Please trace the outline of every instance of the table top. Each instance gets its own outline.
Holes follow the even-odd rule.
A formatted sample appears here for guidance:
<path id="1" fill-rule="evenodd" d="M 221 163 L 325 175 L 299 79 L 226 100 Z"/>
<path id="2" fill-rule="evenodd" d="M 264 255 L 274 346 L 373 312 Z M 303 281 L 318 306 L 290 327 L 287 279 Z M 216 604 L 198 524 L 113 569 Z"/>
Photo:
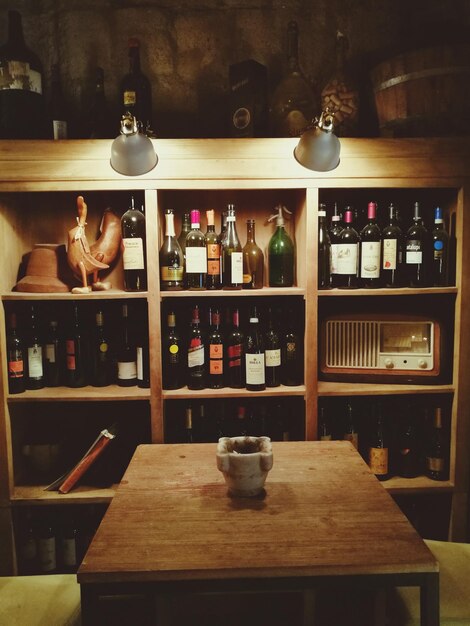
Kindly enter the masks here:
<path id="1" fill-rule="evenodd" d="M 228 495 L 223 476 L 216 468 L 216 444 L 160 444 L 139 446 L 105 515 L 78 572 L 78 582 L 85 583 L 260 578 L 344 575 L 430 573 L 439 571 L 433 556 L 407 519 L 350 443 L 344 441 L 320 442 L 273 442 L 274 465 L 267 478 L 264 495 L 252 498 L 236 498 Z"/>

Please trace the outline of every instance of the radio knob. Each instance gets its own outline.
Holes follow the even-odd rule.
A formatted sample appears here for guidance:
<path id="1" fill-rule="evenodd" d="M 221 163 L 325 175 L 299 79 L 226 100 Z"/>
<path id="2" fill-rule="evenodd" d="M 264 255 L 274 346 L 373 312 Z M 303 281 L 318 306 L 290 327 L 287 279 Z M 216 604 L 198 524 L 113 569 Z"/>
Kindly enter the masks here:
<path id="1" fill-rule="evenodd" d="M 386 359 L 385 362 L 385 367 L 388 369 L 393 369 L 394 367 L 394 362 L 390 359 Z"/>
<path id="2" fill-rule="evenodd" d="M 418 367 L 421 369 L 426 369 L 427 367 L 427 361 L 423 360 L 425 359 L 420 359 L 418 362 Z"/>

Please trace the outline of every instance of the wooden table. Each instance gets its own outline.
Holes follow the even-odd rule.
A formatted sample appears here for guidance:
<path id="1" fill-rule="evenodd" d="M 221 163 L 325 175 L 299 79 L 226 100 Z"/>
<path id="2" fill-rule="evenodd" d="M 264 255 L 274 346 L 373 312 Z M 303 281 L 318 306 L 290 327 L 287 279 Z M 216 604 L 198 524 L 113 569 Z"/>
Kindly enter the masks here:
<path id="1" fill-rule="evenodd" d="M 344 585 L 419 586 L 421 591 L 421 625 L 433 626 L 439 625 L 439 583 L 438 564 L 419 536 L 349 442 L 274 442 L 274 466 L 267 478 L 265 495 L 255 498 L 233 498 L 228 496 L 222 474 L 216 469 L 215 444 L 139 445 L 107 512 L 77 573 L 82 592 L 83 625 L 93 624 L 96 598 L 101 594 L 126 591 L 130 588 L 140 588 L 159 595 L 202 591 L 259 590 L 307 590 L 327 584 Z"/>

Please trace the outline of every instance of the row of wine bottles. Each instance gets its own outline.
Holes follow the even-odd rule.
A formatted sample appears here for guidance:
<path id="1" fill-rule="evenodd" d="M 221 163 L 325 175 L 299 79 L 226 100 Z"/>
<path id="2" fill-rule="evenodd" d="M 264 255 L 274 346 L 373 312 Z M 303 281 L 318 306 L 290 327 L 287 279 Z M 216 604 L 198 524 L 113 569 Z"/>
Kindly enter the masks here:
<path id="1" fill-rule="evenodd" d="M 448 454 L 449 444 L 443 417 L 445 410 L 440 404 L 420 404 L 416 402 L 368 399 L 361 402 L 349 400 L 342 404 L 324 401 L 319 405 L 318 428 L 318 436 L 320 440 L 343 439 L 351 441 L 360 452 L 378 479 L 384 481 L 395 475 L 408 478 L 412 478 L 423 474 L 434 480 L 448 480 Z"/>
<path id="2" fill-rule="evenodd" d="M 295 386 L 303 384 L 303 333 L 296 323 L 292 312 L 283 318 L 277 309 L 271 306 L 260 316 L 261 307 L 257 305 L 251 307 L 248 317 L 241 319 L 241 309 L 237 307 L 227 310 L 225 324 L 219 306 L 210 306 L 206 312 L 207 324 L 203 324 L 201 308 L 197 304 L 193 307 L 188 329 L 183 328 L 174 310 L 169 310 L 166 316 L 166 326 L 162 333 L 163 389 L 177 389 L 187 385 L 189 389 L 245 388 L 251 391 L 260 391 L 268 387 L 276 387 L 280 385 Z"/>
<path id="3" fill-rule="evenodd" d="M 76 572 L 78 567 L 105 512 L 105 506 L 67 507 L 58 513 L 57 507 L 52 507 L 53 511 L 44 507 L 36 507 L 21 511 L 21 516 L 15 525 L 15 538 L 18 561 L 19 574 L 24 575 Z"/>
<path id="4" fill-rule="evenodd" d="M 9 311 L 7 318 L 7 356 L 9 391 L 13 394 L 22 393 L 27 389 L 32 390 L 63 385 L 76 388 L 90 385 L 102 387 L 115 383 L 121 386 L 132 386 L 149 387 L 148 323 L 146 305 L 140 302 L 104 304 L 100 303 L 92 307 L 89 303 L 75 301 L 64 307 L 57 303 L 53 310 L 41 304 L 28 304 L 27 310 L 21 309 Z M 120 316 L 116 310 L 119 305 Z"/>
<path id="5" fill-rule="evenodd" d="M 382 229 L 377 222 L 377 203 L 369 201 L 367 214 L 368 220 L 359 233 L 354 226 L 354 209 L 350 206 L 346 206 L 341 217 L 335 204 L 329 227 L 327 221 L 326 205 L 322 204 L 319 211 L 319 234 L 318 285 L 319 289 L 328 289 L 332 287 L 346 288 L 413 287 L 448 286 L 450 282 L 449 271 L 449 235 L 444 226 L 443 213 L 440 207 L 435 207 L 433 227 L 431 231 L 424 225 L 420 203 L 414 202 L 412 223 L 403 231 L 399 224 L 396 207 L 392 202 L 388 208 L 388 222 Z"/>
<path id="6" fill-rule="evenodd" d="M 274 441 L 285 441 L 303 438 L 303 429 L 297 416 L 303 420 L 304 408 L 302 398 L 283 397 L 282 398 L 244 399 L 225 399 L 196 402 L 175 402 L 165 408 L 165 439 L 170 442 L 193 443 L 216 443 L 220 437 L 249 436 L 268 436 Z"/>
<path id="7" fill-rule="evenodd" d="M 264 255 L 255 238 L 255 219 L 247 220 L 246 244 L 242 246 L 237 230 L 234 204 L 230 204 L 222 214 L 220 234 L 215 233 L 214 209 L 206 210 L 207 228 L 205 234 L 201 229 L 201 215 L 199 209 L 184 214 L 181 232 L 176 238 L 174 223 L 174 214 L 171 209 L 165 213 L 166 226 L 164 239 L 159 253 L 160 275 L 160 289 L 165 290 L 180 290 L 186 288 L 192 290 L 243 289 L 261 289 L 264 285 Z M 294 283 L 294 243 L 285 229 L 283 212 L 289 212 L 283 205 L 277 205 L 275 214 L 270 217 L 268 221 L 276 220 L 276 229 L 268 244 L 269 287 L 291 287 Z"/>

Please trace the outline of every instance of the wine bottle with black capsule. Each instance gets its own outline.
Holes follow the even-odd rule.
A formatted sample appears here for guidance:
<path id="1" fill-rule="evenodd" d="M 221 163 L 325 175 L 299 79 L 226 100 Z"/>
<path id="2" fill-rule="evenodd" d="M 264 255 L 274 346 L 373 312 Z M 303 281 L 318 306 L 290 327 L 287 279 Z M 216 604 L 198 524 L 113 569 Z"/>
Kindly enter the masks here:
<path id="1" fill-rule="evenodd" d="M 290 386 L 298 386 L 303 384 L 303 338 L 297 327 L 297 321 L 293 309 L 288 309 L 284 323 L 284 327 L 281 336 L 281 381 L 283 385 Z"/>
<path id="2" fill-rule="evenodd" d="M 145 216 L 142 210 L 137 209 L 134 205 L 134 198 L 131 196 L 131 206 L 123 215 L 121 219 L 124 277 L 124 287 L 126 291 L 145 291 L 147 287 L 146 260 L 146 235 Z"/>
<path id="3" fill-rule="evenodd" d="M 103 387 L 112 383 L 112 366 L 110 346 L 105 324 L 105 316 L 103 311 L 100 307 L 95 314 L 95 325 L 91 343 L 91 367 L 90 382 L 92 386 Z"/>
<path id="4" fill-rule="evenodd" d="M 137 385 L 137 355 L 135 342 L 131 329 L 131 322 L 129 318 L 129 308 L 127 304 L 122 304 L 121 310 L 120 331 L 120 337 L 117 346 L 117 385 L 124 387 L 128 387 Z"/>
<path id="5" fill-rule="evenodd" d="M 178 389 L 184 386 L 185 382 L 185 364 L 182 346 L 182 340 L 176 322 L 176 316 L 174 311 L 170 311 L 167 315 L 166 321 L 167 321 L 166 329 L 162 332 L 162 383 L 163 389 Z"/>
<path id="6" fill-rule="evenodd" d="M 237 233 L 235 209 L 234 205 L 229 204 L 227 208 L 227 222 L 226 231 L 222 243 L 222 265 L 223 289 L 242 289 L 243 283 L 243 260 L 242 247 Z"/>
<path id="7" fill-rule="evenodd" d="M 244 336 L 243 332 L 240 328 L 240 316 L 238 308 L 234 308 L 231 317 L 232 323 L 226 339 L 227 349 L 227 383 L 229 387 L 238 389 L 245 387 L 245 375 Z"/>
<path id="8" fill-rule="evenodd" d="M 403 235 L 398 222 L 397 214 L 397 210 L 393 203 L 389 204 L 388 214 L 389 220 L 387 225 L 383 228 L 381 236 L 382 254 L 382 269 L 381 274 L 383 287 L 400 287 L 402 282 L 403 260 Z"/>
<path id="9" fill-rule="evenodd" d="M 449 251 L 449 236 L 445 228 L 444 223 L 442 209 L 436 206 L 434 217 L 434 227 L 432 233 L 432 253 L 431 276 L 431 285 L 437 287 L 449 286 L 449 269 L 448 265 Z"/>
<path id="10" fill-rule="evenodd" d="M 362 286 L 366 288 L 376 288 L 381 286 L 381 277 L 380 273 L 381 267 L 381 233 L 380 228 L 377 223 L 377 206 L 375 202 L 369 202 L 367 212 L 368 221 L 361 231 L 360 236 L 360 277 Z"/>
<path id="11" fill-rule="evenodd" d="M 249 320 L 249 327 L 246 333 L 244 347 L 245 355 L 246 389 L 252 391 L 261 391 L 266 388 L 265 369 L 265 350 L 263 336 L 256 307 L 253 307 Z"/>
<path id="12" fill-rule="evenodd" d="M 60 385 L 61 371 L 61 361 L 60 340 L 58 328 L 58 321 L 51 318 L 45 339 L 45 357 L 44 362 L 46 386 L 51 387 L 56 387 Z"/>
<path id="13" fill-rule="evenodd" d="M 266 329 L 264 334 L 265 352 L 265 365 L 266 387 L 277 387 L 281 385 L 281 341 L 278 326 L 276 322 L 273 310 L 269 306 L 267 314 L 267 320 Z"/>
<path id="14" fill-rule="evenodd" d="M 165 233 L 163 241 L 159 251 L 160 281 L 160 290 L 178 291 L 183 289 L 183 278 L 184 264 L 183 253 L 175 234 L 174 221 L 174 214 L 172 210 L 168 210 L 165 215 Z"/>
<path id="15" fill-rule="evenodd" d="M 191 210 L 191 229 L 186 238 L 186 282 L 189 290 L 204 290 L 206 287 L 207 263 L 207 256 L 206 239 L 204 234 L 201 229 L 200 220 L 200 210 Z"/>
<path id="16" fill-rule="evenodd" d="M 419 203 L 415 201 L 413 212 L 413 223 L 409 228 L 406 234 L 406 242 L 405 246 L 406 254 L 405 261 L 408 287 L 424 287 L 428 286 L 429 276 L 429 254 L 430 248 L 429 233 L 423 222 Z"/>
<path id="17" fill-rule="evenodd" d="M 443 481 L 448 479 L 448 473 L 446 455 L 446 450 L 443 427 L 442 414 L 442 407 L 435 407 L 434 410 L 432 424 L 428 426 L 429 429 L 426 442 L 425 457 L 425 473 L 428 478 L 438 481 Z"/>
<path id="18" fill-rule="evenodd" d="M 70 322 L 66 331 L 65 345 L 66 353 L 66 385 L 70 387 L 77 388 L 86 386 L 87 382 L 87 366 L 88 362 L 87 339 L 85 328 L 82 318 L 83 312 L 77 302 L 74 302 L 72 314 Z"/>

